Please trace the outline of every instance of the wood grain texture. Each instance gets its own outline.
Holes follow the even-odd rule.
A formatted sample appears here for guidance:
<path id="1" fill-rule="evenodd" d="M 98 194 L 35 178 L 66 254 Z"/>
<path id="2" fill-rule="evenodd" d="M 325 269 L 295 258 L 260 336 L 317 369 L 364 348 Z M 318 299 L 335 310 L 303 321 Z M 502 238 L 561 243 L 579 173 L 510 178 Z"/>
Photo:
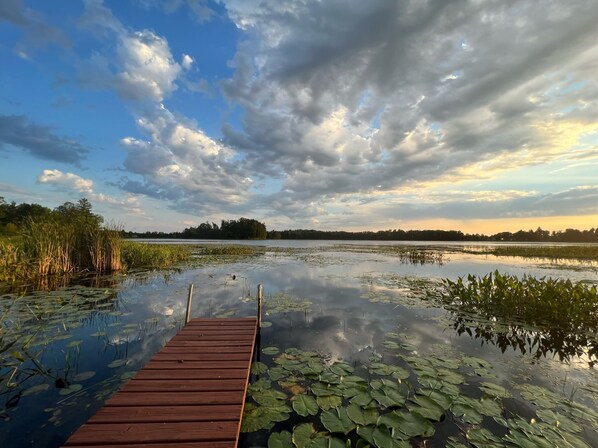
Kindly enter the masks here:
<path id="1" fill-rule="evenodd" d="M 65 446 L 94 448 L 100 447 L 138 448 L 142 447 L 157 448 L 232 448 L 237 446 L 244 400 L 248 383 L 257 329 L 257 320 L 253 318 L 211 319 L 193 319 L 129 382 L 116 394 L 105 403 L 102 409 L 70 437 Z"/>

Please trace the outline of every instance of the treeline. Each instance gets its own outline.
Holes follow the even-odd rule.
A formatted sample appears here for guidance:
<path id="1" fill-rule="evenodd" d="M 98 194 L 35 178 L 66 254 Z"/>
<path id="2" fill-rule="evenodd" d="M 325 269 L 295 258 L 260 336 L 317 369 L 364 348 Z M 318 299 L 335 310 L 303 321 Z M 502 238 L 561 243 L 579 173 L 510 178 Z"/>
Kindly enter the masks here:
<path id="1" fill-rule="evenodd" d="M 249 219 L 243 217 L 237 220 L 222 220 L 220 227 L 215 223 L 206 222 L 194 227 L 185 228 L 182 232 L 173 232 L 169 233 L 161 232 L 127 232 L 125 236 L 133 238 L 170 238 L 193 239 L 233 239 L 237 240 L 252 239 L 267 239 L 267 228 L 264 224 L 254 219 Z"/>
<path id="2" fill-rule="evenodd" d="M 324 231 L 309 229 L 288 230 L 280 231 L 273 230 L 268 232 L 268 239 L 290 239 L 331 240 L 370 240 L 393 241 L 478 241 L 531 242 L 577 242 L 598 243 L 598 227 L 587 230 L 567 229 L 563 231 L 550 231 L 539 229 L 526 231 L 521 230 L 514 233 L 508 232 L 502 232 L 489 236 L 481 234 L 467 234 L 460 231 L 448 230 L 390 230 L 351 232 L 345 231 Z"/>

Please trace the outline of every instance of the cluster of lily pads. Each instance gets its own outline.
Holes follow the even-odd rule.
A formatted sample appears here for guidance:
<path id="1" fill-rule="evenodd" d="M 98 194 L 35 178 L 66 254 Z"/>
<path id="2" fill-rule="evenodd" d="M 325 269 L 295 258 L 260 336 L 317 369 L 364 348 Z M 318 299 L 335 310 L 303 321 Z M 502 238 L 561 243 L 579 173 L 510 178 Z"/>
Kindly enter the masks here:
<path id="1" fill-rule="evenodd" d="M 8 412 L 25 397 L 56 392 L 60 404 L 68 397 L 81 395 L 92 383 L 95 389 L 107 390 L 109 396 L 124 379 L 119 375 L 98 382 L 95 370 L 80 371 L 76 368 L 80 356 L 88 338 L 101 339 L 108 345 L 108 330 L 116 331 L 112 338 L 126 339 L 144 326 L 148 328 L 157 325 L 158 319 L 154 317 L 146 319 L 143 324 L 122 322 L 119 318 L 131 313 L 117 310 L 114 290 L 106 288 L 72 286 L 49 292 L 36 291 L 28 295 L 8 294 L 0 297 L 0 417 L 7 418 Z M 107 365 L 108 369 L 116 369 L 126 364 L 127 359 L 111 359 Z M 52 415 L 50 422 L 61 422 L 56 415 Z M 96 399 L 101 400 L 107 398 L 103 395 Z M 79 329 L 86 326 L 89 331 Z M 51 410 L 58 413 L 58 408 Z"/>
<path id="2" fill-rule="evenodd" d="M 403 276 L 387 273 L 370 273 L 359 277 L 363 290 L 361 297 L 373 303 L 393 304 L 404 306 L 410 308 L 423 308 L 438 305 L 441 297 L 445 289 L 441 281 L 430 278 L 424 278 L 408 276 Z"/>
<path id="3" fill-rule="evenodd" d="M 251 367 L 255 380 L 249 385 L 242 424 L 242 432 L 269 431 L 268 448 L 287 447 L 308 448 L 331 447 L 409 447 L 414 440 L 423 441 L 432 437 L 441 427 L 445 445 L 452 448 L 479 447 L 589 447 L 583 432 L 598 425 L 598 414 L 594 409 L 537 385 L 525 384 L 507 387 L 492 381 L 496 376 L 490 363 L 483 359 L 470 356 L 443 357 L 418 355 L 411 344 L 403 342 L 400 334 L 388 333 L 384 343 L 385 353 L 384 358 L 374 355 L 364 365 L 353 365 L 344 361 L 331 362 L 318 353 L 290 348 L 281 353 L 277 347 L 266 347 L 261 352 L 272 357 L 272 364 L 257 362 Z M 519 408 L 531 410 L 533 417 L 520 415 Z"/>
<path id="4" fill-rule="evenodd" d="M 266 297 L 264 304 L 265 311 L 268 315 L 295 311 L 306 312 L 311 309 L 312 302 L 292 295 L 286 292 L 279 292 L 271 296 Z"/>

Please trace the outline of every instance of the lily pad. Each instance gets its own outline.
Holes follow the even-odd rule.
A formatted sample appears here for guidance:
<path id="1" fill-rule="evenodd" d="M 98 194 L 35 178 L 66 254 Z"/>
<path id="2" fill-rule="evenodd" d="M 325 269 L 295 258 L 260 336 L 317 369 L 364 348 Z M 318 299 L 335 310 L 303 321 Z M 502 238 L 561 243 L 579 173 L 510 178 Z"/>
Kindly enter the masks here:
<path id="1" fill-rule="evenodd" d="M 316 400 L 312 397 L 304 394 L 300 394 L 293 397 L 291 401 L 293 409 L 300 415 L 306 417 L 309 415 L 315 415 L 319 412 L 319 408 Z"/>
<path id="2" fill-rule="evenodd" d="M 261 362 L 253 362 L 251 366 L 251 374 L 256 375 L 263 374 L 261 373 L 266 373 L 268 370 L 268 366 L 265 364 Z"/>
<path id="3" fill-rule="evenodd" d="M 45 383 L 43 383 L 31 387 L 25 390 L 22 394 L 22 396 L 26 396 L 33 395 L 43 392 L 47 391 L 49 388 L 49 384 Z"/>
<path id="4" fill-rule="evenodd" d="M 373 424 L 377 421 L 379 415 L 377 410 L 373 408 L 364 408 L 354 403 L 350 403 L 347 408 L 347 414 L 350 419 L 354 422 L 359 425 L 365 426 Z"/>
<path id="5" fill-rule="evenodd" d="M 356 424 L 348 417 L 347 410 L 344 408 L 339 408 L 331 411 L 322 412 L 320 419 L 323 425 L 326 429 L 332 433 L 342 433 L 347 434 L 356 428 Z"/>
<path id="6" fill-rule="evenodd" d="M 85 371 L 87 372 L 82 372 L 74 376 L 73 379 L 78 382 L 87 380 L 95 376 L 97 372 L 93 371 Z"/>
<path id="7" fill-rule="evenodd" d="M 59 394 L 62 395 L 69 395 L 73 393 L 77 392 L 81 390 L 83 386 L 80 384 L 72 384 L 67 387 L 60 389 Z"/>
<path id="8" fill-rule="evenodd" d="M 274 346 L 269 346 L 271 347 L 266 347 L 262 349 L 262 353 L 268 355 L 275 355 L 279 353 L 279 349 L 278 348 Z"/>
<path id="9" fill-rule="evenodd" d="M 115 360 L 108 364 L 108 367 L 111 368 L 116 368 L 124 365 L 127 363 L 127 359 L 117 359 L 119 360 Z"/>
<path id="10" fill-rule="evenodd" d="M 342 403 L 342 398 L 338 396 L 334 395 L 330 395 L 326 396 L 318 396 L 316 400 L 317 403 L 320 408 L 325 411 L 335 408 L 339 407 Z"/>
<path id="11" fill-rule="evenodd" d="M 283 431 L 279 433 L 272 433 L 268 440 L 268 448 L 287 448 L 292 446 L 292 436 L 290 432 L 286 431 Z"/>

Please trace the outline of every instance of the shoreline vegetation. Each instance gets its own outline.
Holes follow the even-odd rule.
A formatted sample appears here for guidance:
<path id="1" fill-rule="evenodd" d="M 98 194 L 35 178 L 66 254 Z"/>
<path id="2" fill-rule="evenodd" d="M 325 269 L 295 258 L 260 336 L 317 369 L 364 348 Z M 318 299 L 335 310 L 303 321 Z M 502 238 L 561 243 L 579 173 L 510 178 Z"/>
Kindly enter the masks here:
<path id="1" fill-rule="evenodd" d="M 344 232 L 309 230 L 267 231 L 265 224 L 253 219 L 223 220 L 220 226 L 214 223 L 206 223 L 177 232 L 168 233 L 152 232 L 139 233 L 125 232 L 121 225 L 104 223 L 103 217 L 92 212 L 92 204 L 84 197 L 76 203 L 67 202 L 52 210 L 38 204 L 25 204 L 7 203 L 0 196 L 0 281 L 15 281 L 34 277 L 92 272 L 101 274 L 118 272 L 141 268 L 152 269 L 164 269 L 202 256 L 253 255 L 258 252 L 263 253 L 264 248 L 251 248 L 244 246 L 206 248 L 193 245 L 146 244 L 130 240 L 137 238 L 226 239 L 232 240 L 249 239 L 377 240 L 384 241 L 468 241 L 545 242 L 598 242 L 598 228 L 582 231 L 571 229 L 561 232 L 549 232 L 541 229 L 512 233 L 504 232 L 491 236 L 464 234 L 458 231 L 424 230 L 392 230 L 373 232 Z M 483 255 L 598 261 L 598 246 L 544 246 L 507 246 L 476 249 L 462 248 L 462 252 Z"/>

